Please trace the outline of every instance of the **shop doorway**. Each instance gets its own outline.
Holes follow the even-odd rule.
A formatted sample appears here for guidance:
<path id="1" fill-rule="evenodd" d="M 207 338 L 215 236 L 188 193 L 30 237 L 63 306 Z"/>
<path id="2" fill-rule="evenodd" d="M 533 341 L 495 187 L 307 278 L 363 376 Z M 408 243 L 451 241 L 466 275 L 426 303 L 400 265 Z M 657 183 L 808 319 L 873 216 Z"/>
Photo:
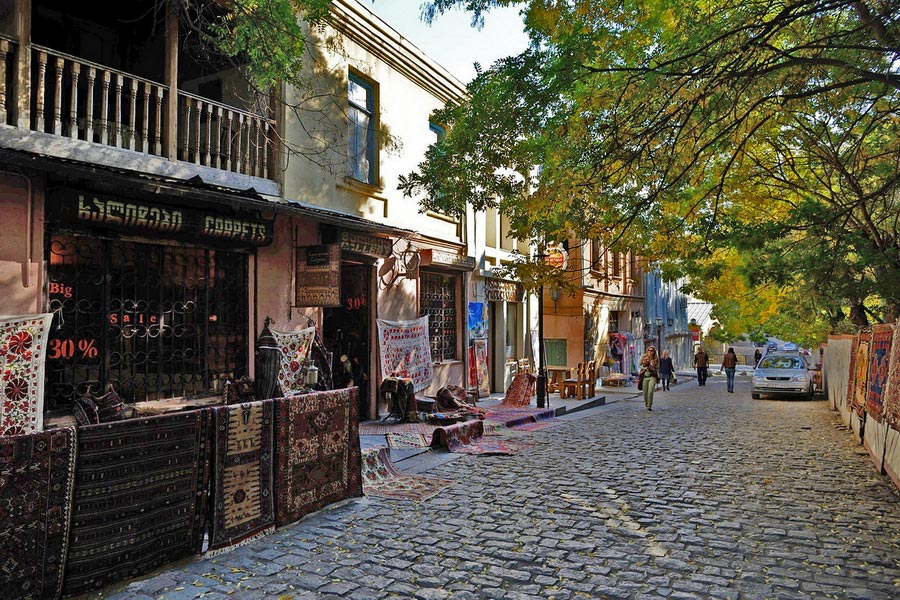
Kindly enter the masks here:
<path id="1" fill-rule="evenodd" d="M 325 307 L 323 318 L 323 339 L 326 347 L 332 354 L 332 369 L 335 388 L 342 388 L 354 385 L 359 386 L 359 420 L 369 420 L 369 388 L 371 356 L 370 329 L 370 304 L 372 300 L 370 281 L 372 267 L 363 264 L 342 262 L 341 269 L 341 307 Z"/>

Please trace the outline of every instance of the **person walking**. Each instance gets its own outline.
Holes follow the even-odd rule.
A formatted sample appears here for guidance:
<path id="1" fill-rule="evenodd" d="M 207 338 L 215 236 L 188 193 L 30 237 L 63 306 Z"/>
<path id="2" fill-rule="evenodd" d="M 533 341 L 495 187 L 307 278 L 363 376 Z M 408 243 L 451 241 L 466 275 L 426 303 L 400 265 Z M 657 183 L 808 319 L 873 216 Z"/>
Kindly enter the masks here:
<path id="1" fill-rule="evenodd" d="M 668 350 L 663 350 L 659 364 L 659 373 L 661 380 L 663 391 L 669 391 L 671 379 L 674 372 L 674 366 Z"/>
<path id="2" fill-rule="evenodd" d="M 729 348 L 726 354 L 724 355 L 720 369 L 720 374 L 724 369 L 727 380 L 727 390 L 730 394 L 734 392 L 734 381 L 737 363 L 737 357 L 733 348 Z"/>
<path id="3" fill-rule="evenodd" d="M 702 346 L 699 346 L 696 354 L 695 354 L 693 362 L 696 369 L 699 386 L 705 386 L 707 381 L 709 360 L 708 356 Z"/>
<path id="4" fill-rule="evenodd" d="M 757 364 L 758 364 L 762 357 L 762 354 L 759 348 L 756 348 L 754 355 L 754 368 L 755 368 Z"/>
<path id="5" fill-rule="evenodd" d="M 640 360 L 640 367 L 643 378 L 642 389 L 644 396 L 645 405 L 648 411 L 652 411 L 653 399 L 656 385 L 659 379 L 659 359 L 656 353 L 655 347 L 650 346 Z"/>

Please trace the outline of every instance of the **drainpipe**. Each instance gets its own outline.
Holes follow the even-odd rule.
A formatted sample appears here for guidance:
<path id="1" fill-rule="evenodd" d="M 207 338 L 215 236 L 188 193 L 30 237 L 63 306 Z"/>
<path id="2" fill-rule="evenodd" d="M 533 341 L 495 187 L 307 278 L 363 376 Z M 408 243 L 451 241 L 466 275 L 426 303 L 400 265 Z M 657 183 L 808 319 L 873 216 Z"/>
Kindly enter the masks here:
<path id="1" fill-rule="evenodd" d="M 30 268 L 33 254 L 32 249 L 34 204 L 32 182 L 30 178 L 22 173 L 0 170 L 0 174 L 21 178 L 26 184 L 27 203 L 26 230 L 26 237 L 23 274 L 23 287 L 27 288 L 31 286 L 31 281 Z"/>

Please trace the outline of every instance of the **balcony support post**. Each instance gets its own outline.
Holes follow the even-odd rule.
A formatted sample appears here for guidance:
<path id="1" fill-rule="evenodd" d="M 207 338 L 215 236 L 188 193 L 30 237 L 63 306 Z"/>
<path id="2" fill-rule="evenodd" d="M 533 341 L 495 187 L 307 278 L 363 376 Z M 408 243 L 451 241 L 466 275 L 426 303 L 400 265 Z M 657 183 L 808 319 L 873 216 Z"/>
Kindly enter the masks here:
<path id="1" fill-rule="evenodd" d="M 15 0 L 14 13 L 14 33 L 18 42 L 15 66 L 15 74 L 12 93 L 16 99 L 15 104 L 15 122 L 18 128 L 28 130 L 31 126 L 31 112 L 30 108 L 31 92 L 31 23 L 32 17 L 31 0 Z"/>
<path id="2" fill-rule="evenodd" d="M 166 5 L 166 23 L 165 82 L 168 87 L 168 96 L 164 101 L 164 137 L 165 150 L 163 154 L 170 160 L 177 160 L 178 128 L 178 20 L 174 1 L 170 0 Z M 189 126 L 189 122 L 184 125 Z"/>

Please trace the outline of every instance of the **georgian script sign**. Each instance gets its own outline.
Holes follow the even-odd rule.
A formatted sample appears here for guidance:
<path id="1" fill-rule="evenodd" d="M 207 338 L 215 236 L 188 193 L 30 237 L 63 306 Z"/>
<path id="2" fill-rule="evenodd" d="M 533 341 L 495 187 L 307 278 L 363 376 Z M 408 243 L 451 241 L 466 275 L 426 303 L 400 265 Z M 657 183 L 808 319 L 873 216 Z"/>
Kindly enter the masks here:
<path id="1" fill-rule="evenodd" d="M 332 307 L 341 306 L 340 280 L 341 249 L 339 244 L 327 244 L 296 248 L 296 253 L 295 306 L 316 307 Z"/>
<path id="2" fill-rule="evenodd" d="M 488 278 L 485 281 L 485 299 L 489 301 L 524 302 L 524 289 L 521 283 Z"/>
<path id="3" fill-rule="evenodd" d="M 340 245 L 342 250 L 376 258 L 383 258 L 391 255 L 393 244 L 391 240 L 357 232 L 342 230 L 340 233 Z"/>
<path id="4" fill-rule="evenodd" d="M 50 213 L 53 219 L 73 223 L 89 224 L 126 233 L 138 234 L 159 233 L 163 237 L 189 241 L 206 241 L 219 240 L 245 246 L 264 246 L 272 242 L 273 222 L 221 214 L 215 211 L 119 198 L 105 197 L 87 193 L 76 193 L 73 198 L 59 197 Z"/>
<path id="5" fill-rule="evenodd" d="M 475 258 L 434 249 L 425 249 L 420 251 L 421 257 L 421 266 L 427 266 L 438 265 L 453 269 L 469 271 L 474 270 L 475 266 Z"/>

